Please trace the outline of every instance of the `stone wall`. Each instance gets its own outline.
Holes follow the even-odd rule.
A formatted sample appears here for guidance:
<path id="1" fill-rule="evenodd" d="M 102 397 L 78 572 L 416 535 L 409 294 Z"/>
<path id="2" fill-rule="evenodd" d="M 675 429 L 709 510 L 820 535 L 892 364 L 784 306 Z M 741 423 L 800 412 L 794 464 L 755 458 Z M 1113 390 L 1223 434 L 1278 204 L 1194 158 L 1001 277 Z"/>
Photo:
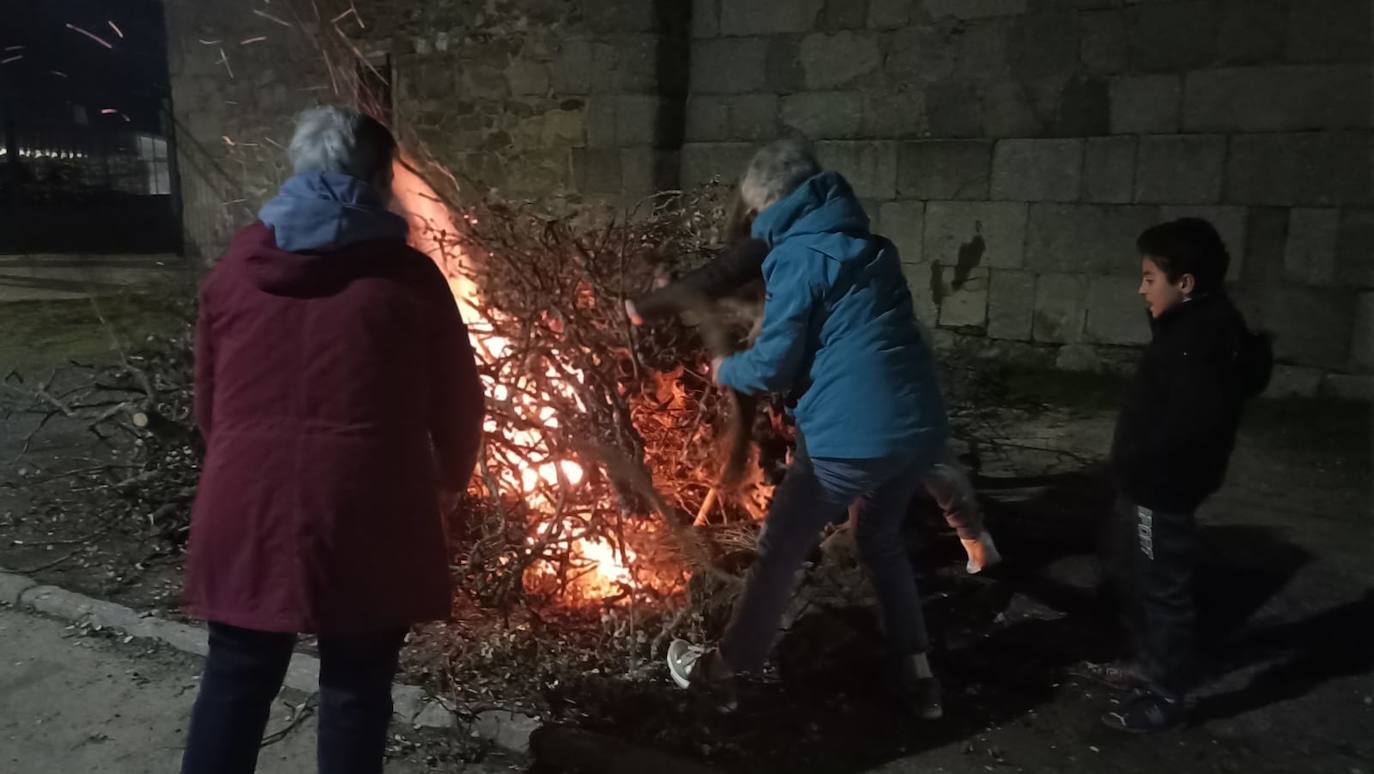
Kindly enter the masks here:
<path id="1" fill-rule="evenodd" d="M 474 184 L 516 197 L 570 196 L 625 204 L 655 190 L 736 176 L 757 144 L 794 131 L 814 139 L 823 162 L 845 173 L 865 200 L 876 227 L 900 246 L 921 316 L 944 343 L 1074 368 L 1104 368 L 1129 361 L 1148 333 L 1136 288 L 1135 236 L 1152 222 L 1197 214 L 1214 221 L 1232 249 L 1232 288 L 1253 324 L 1273 330 L 1281 363 L 1273 392 L 1374 395 L 1374 187 L 1371 183 L 1371 0 L 368 0 L 355 6 L 368 28 L 346 27 L 366 52 L 389 65 L 392 108 L 403 136 L 418 138 Z M 182 160 L 189 240 L 208 254 L 281 178 L 280 152 L 289 116 L 309 103 L 334 97 L 306 37 L 234 4 L 168 0 L 175 109 L 196 156 Z M 227 197 L 209 181 L 227 180 L 241 193 Z M 219 38 L 236 73 L 228 80 L 219 54 Z"/>
<path id="2" fill-rule="evenodd" d="M 260 14 L 245 6 L 189 0 L 165 0 L 169 62 L 177 155 L 176 160 L 182 202 L 186 253 L 206 261 L 218 256 L 234 231 L 251 220 L 259 205 L 274 192 L 288 170 L 283 147 L 289 142 L 293 114 L 320 100 L 330 87 L 323 62 L 293 18 L 281 15 L 284 9 L 264 5 Z"/>
<path id="3" fill-rule="evenodd" d="M 371 39 L 393 53 L 397 120 L 450 166 L 479 185 L 519 199 L 563 193 L 624 204 L 675 184 L 685 101 L 688 7 L 671 0 L 544 0 L 520 2 L 413 2 L 409 15 Z"/>
<path id="4" fill-rule="evenodd" d="M 676 184 L 686 88 L 689 6 L 670 0 L 385 0 L 290 2 L 260 6 L 167 0 L 173 107 L 178 119 L 188 250 L 209 259 L 218 254 L 234 229 L 245 222 L 287 173 L 282 146 L 289 140 L 291 119 L 299 110 L 321 102 L 356 100 L 359 92 L 385 80 L 394 124 L 404 140 L 420 141 L 467 184 L 514 198 L 549 198 L 556 195 L 625 204 Z M 348 64 L 350 46 L 372 65 Z"/>
<path id="5" fill-rule="evenodd" d="M 921 318 L 937 330 L 937 341 L 1079 369 L 1130 361 L 1128 347 L 1149 338 L 1143 306 L 1135 294 L 1139 268 L 1133 240 L 1149 224 L 1187 214 L 1215 222 L 1232 251 L 1231 284 L 1253 324 L 1273 330 L 1281 367 L 1274 392 L 1374 393 L 1374 189 L 1371 185 L 1371 3 L 1366 0 L 782 0 L 695 0 L 691 76 L 682 172 L 684 185 L 735 174 L 755 144 L 794 130 L 815 140 L 823 162 L 844 172 L 867 202 L 875 224 L 900 246 Z"/>

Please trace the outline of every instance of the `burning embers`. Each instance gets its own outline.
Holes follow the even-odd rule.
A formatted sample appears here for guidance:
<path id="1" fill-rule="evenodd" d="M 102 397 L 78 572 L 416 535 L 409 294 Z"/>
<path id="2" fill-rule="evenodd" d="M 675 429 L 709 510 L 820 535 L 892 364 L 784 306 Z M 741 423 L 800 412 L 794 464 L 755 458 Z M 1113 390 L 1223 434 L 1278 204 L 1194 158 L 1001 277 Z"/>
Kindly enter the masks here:
<path id="1" fill-rule="evenodd" d="M 574 266 L 550 252 L 547 267 L 523 254 L 520 245 L 473 244 L 467 232 L 478 224 L 470 214 L 461 242 L 450 209 L 418 175 L 398 163 L 394 185 L 399 204 L 411 220 L 414 245 L 435 259 L 448 275 L 479 359 L 488 404 L 484 451 L 476 483 L 477 492 L 494 510 L 493 523 L 485 524 L 469 563 L 496 563 L 505 586 L 496 590 L 500 598 L 512 593 L 589 600 L 634 595 L 649 580 L 636 566 L 639 555 L 626 544 L 652 530 L 648 521 L 628 519 L 619 494 L 605 476 L 585 471 L 571 438 L 637 444 L 617 372 L 627 367 L 628 347 L 620 341 L 620 354 L 601 352 L 585 331 L 624 331 L 599 303 L 596 272 Z M 469 260 L 475 245 L 491 268 L 480 278 L 489 293 L 480 293 Z M 607 439 L 605 426 L 617 431 Z"/>

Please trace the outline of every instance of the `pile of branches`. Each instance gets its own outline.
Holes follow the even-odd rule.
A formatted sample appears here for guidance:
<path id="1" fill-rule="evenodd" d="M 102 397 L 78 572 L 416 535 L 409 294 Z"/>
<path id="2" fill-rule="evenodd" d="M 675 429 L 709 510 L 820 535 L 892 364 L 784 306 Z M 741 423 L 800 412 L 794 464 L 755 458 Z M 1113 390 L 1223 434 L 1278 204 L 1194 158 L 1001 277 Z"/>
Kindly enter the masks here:
<path id="1" fill-rule="evenodd" d="M 554 218 L 535 208 L 489 201 L 462 206 L 454 196 L 433 192 L 442 214 L 422 222 L 423 241 L 452 278 L 471 330 L 488 399 L 485 447 L 456 547 L 461 551 L 460 584 L 484 603 L 508 610 L 511 605 L 585 601 L 642 603 L 661 608 L 694 572 L 716 572 L 721 555 L 752 543 L 752 523 L 761 516 L 772 487 L 755 453 L 739 480 L 722 487 L 722 467 L 754 416 L 742 414 L 731 395 L 711 383 L 708 362 L 722 348 L 741 345 L 749 323 L 703 306 L 691 320 L 642 329 L 630 325 L 623 302 L 663 278 L 713 257 L 726 219 L 727 190 L 721 185 L 690 192 L 661 193 L 626 213 L 586 210 Z M 436 192 L 449 177 L 431 167 L 426 177 Z M 765 419 L 760 430 L 770 432 L 775 424 Z M 617 567 L 613 576 L 603 570 L 608 561 Z"/>
<path id="2" fill-rule="evenodd" d="M 203 446 L 192 420 L 191 340 L 194 310 L 189 302 L 179 304 L 180 327 L 171 335 L 150 337 L 131 348 L 100 312 L 98 301 L 92 300 L 93 310 L 110 338 L 113 362 L 93 363 L 73 362 L 50 370 L 43 378 L 34 379 L 16 371 L 6 374 L 0 384 L 6 415 L 20 414 L 37 418 L 23 439 L 16 465 L 22 474 L 17 483 L 29 493 L 32 512 L 78 514 L 91 532 L 81 540 L 65 541 L 86 545 L 113 529 L 151 538 L 153 553 L 172 553 L 185 545 L 189 532 L 189 513 L 198 477 Z M 64 458 L 62 467 L 47 469 L 27 457 L 42 434 L 59 426 L 65 436 L 77 431 L 95 443 L 85 453 Z M 69 559 L 76 551 L 37 568 L 23 568 L 32 571 Z"/>

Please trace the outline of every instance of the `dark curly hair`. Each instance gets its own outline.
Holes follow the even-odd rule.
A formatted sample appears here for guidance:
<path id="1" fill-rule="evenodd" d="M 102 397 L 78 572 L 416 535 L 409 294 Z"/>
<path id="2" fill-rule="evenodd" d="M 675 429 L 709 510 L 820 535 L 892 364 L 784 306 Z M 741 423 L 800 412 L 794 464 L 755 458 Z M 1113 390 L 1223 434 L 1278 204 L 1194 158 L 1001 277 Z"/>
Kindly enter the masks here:
<path id="1" fill-rule="evenodd" d="M 1226 245 L 1213 225 L 1206 220 L 1198 218 L 1182 218 L 1153 226 L 1141 233 L 1137 240 L 1137 246 L 1142 255 L 1150 257 L 1172 282 L 1177 282 L 1185 273 L 1194 276 L 1194 294 L 1203 295 L 1223 290 L 1230 259 Z"/>

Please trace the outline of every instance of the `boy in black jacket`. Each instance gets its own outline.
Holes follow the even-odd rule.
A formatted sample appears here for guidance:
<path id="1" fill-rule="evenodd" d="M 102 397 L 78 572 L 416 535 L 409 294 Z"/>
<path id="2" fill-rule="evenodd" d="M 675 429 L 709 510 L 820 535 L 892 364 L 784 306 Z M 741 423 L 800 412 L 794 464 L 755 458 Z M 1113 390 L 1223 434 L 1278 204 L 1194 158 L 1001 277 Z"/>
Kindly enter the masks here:
<path id="1" fill-rule="evenodd" d="M 1230 255 L 1214 227 L 1204 219 L 1186 218 L 1148 228 L 1137 240 L 1142 259 L 1142 282 L 1138 291 L 1148 305 L 1153 335 L 1122 403 L 1111 451 L 1111 468 L 1118 490 L 1115 572 L 1136 661 L 1133 665 L 1108 671 L 1122 687 L 1131 682 L 1136 691 L 1102 719 L 1109 727 L 1131 732 L 1157 731 L 1180 723 L 1185 715 L 1184 698 L 1193 676 L 1194 602 L 1192 580 L 1199 547 L 1194 516 L 1196 509 L 1223 481 L 1245 401 L 1266 387 L 1272 364 L 1268 339 L 1250 332 L 1223 288 Z"/>

